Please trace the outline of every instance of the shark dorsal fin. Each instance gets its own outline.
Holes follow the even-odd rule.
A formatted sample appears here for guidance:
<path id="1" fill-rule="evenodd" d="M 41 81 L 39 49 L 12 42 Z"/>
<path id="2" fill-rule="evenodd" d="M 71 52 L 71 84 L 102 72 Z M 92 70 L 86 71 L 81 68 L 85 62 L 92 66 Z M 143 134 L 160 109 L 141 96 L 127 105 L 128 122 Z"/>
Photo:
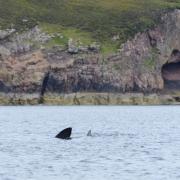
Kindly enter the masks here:
<path id="1" fill-rule="evenodd" d="M 87 136 L 92 136 L 92 133 L 90 129 L 87 134 Z"/>
<path id="2" fill-rule="evenodd" d="M 63 139 L 70 139 L 71 134 L 72 132 L 72 128 L 70 127 L 68 128 L 67 128 L 63 130 L 58 134 L 57 133 L 56 138 Z"/>

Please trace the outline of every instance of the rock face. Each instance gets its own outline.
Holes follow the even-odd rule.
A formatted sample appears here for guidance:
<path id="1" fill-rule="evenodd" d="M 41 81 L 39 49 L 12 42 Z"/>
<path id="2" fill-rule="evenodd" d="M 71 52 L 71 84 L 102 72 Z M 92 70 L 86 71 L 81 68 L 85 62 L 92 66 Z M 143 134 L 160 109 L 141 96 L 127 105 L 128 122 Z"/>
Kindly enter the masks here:
<path id="1" fill-rule="evenodd" d="M 18 56 L 11 56 L 9 57 L 5 60 L 1 60 L 0 64 L 1 68 L 0 73 L 0 88 L 1 92 L 5 92 L 7 93 L 11 92 L 18 93 L 29 93 L 40 92 L 41 86 L 44 76 L 44 72 L 47 71 L 47 70 L 49 66 L 47 62 L 43 57 L 43 55 L 41 51 L 36 51 L 34 52 L 29 54 L 25 54 Z"/>
<path id="2" fill-rule="evenodd" d="M 57 93 L 96 92 L 122 93 L 131 92 L 151 93 L 160 91 L 164 89 L 164 81 L 165 77 L 172 77 L 174 72 L 178 78 L 180 74 L 179 68 L 175 73 L 172 68 L 173 74 L 169 70 L 167 75 L 162 75 L 163 70 L 162 69 L 166 63 L 176 63 L 180 61 L 179 57 L 180 43 L 180 10 L 176 10 L 173 12 L 169 13 L 162 17 L 162 22 L 152 30 L 137 34 L 134 38 L 122 45 L 118 53 L 105 57 L 99 53 L 99 46 L 95 46 L 88 47 L 79 54 L 78 50 L 71 40 L 68 45 L 68 49 L 64 50 L 58 47 L 50 49 L 43 49 L 40 47 L 52 37 L 44 33 L 37 27 L 21 34 L 9 31 L 11 32 L 0 31 L 0 91 L 7 93 L 36 93 L 43 97 L 47 93 Z"/>
<path id="3" fill-rule="evenodd" d="M 130 40 L 124 44 L 122 46 L 119 53 L 110 56 L 105 58 L 97 54 L 79 55 L 67 57 L 57 63 L 53 67 L 49 77 L 49 82 L 46 89 L 51 92 L 65 93 L 90 91 L 91 92 L 156 92 L 162 90 L 164 87 L 164 81 L 162 75 L 162 66 L 167 62 L 173 61 L 172 52 L 176 49 L 180 49 L 180 10 L 177 10 L 162 17 L 162 23 L 154 29 L 146 32 L 137 34 L 134 39 Z"/>

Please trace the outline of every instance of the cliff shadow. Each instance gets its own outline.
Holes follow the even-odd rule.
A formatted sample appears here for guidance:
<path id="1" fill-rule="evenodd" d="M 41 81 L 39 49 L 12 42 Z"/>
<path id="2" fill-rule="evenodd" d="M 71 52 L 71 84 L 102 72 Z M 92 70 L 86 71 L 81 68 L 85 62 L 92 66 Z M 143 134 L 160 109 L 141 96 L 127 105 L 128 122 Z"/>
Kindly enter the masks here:
<path id="1" fill-rule="evenodd" d="M 42 104 L 44 101 L 44 95 L 46 91 L 49 79 L 50 72 L 47 72 L 44 77 L 42 84 L 40 93 L 39 104 Z"/>

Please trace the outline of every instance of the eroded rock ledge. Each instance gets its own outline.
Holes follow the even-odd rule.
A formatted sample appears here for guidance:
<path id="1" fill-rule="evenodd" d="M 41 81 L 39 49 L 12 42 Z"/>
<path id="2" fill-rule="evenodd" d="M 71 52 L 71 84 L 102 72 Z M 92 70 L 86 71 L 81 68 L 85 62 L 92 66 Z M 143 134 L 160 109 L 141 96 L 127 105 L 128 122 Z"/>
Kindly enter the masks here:
<path id="1" fill-rule="evenodd" d="M 52 93 L 48 93 L 44 95 L 43 100 L 43 104 L 46 105 L 171 105 L 176 105 L 180 104 L 180 93 L 174 94 L 150 94 L 146 95 L 142 93 L 124 93 L 126 94 L 118 93 L 80 93 L 62 94 Z M 24 93 L 26 94 L 18 93 L 15 94 L 11 93 L 0 93 L 0 104 L 3 105 L 39 105 L 40 103 L 39 94 L 33 93 L 34 94 L 30 94 Z"/>
<path id="2" fill-rule="evenodd" d="M 101 98 L 102 93 L 102 100 L 107 98 L 106 93 L 110 93 L 112 97 L 116 97 L 112 101 L 117 103 L 112 103 L 109 101 L 103 104 L 124 104 L 123 99 L 129 98 L 128 104 L 144 104 L 146 97 L 152 96 L 147 94 L 155 94 L 155 97 L 160 97 L 164 91 L 168 92 L 173 100 L 174 96 L 168 90 L 168 88 L 172 90 L 171 85 L 167 86 L 167 81 L 170 76 L 175 85 L 179 80 L 180 73 L 179 69 L 167 68 L 167 64 L 180 63 L 179 55 L 180 45 L 180 10 L 176 10 L 163 16 L 160 24 L 152 30 L 147 30 L 146 32 L 137 34 L 133 39 L 128 41 L 122 45 L 118 53 L 105 57 L 97 52 L 89 52 L 77 54 L 68 53 L 68 49 L 62 49 L 59 47 L 54 47 L 50 49 L 43 46 L 51 37 L 40 29 L 36 27 L 26 32 L 19 34 L 14 31 L 8 30 L 8 32 L 0 31 L 0 85 L 1 99 L 7 100 L 7 104 L 11 104 L 8 98 L 18 104 L 15 99 L 28 99 L 31 105 L 30 99 L 34 99 L 39 103 L 47 103 L 56 104 L 56 97 L 64 99 L 57 104 L 65 104 L 66 99 L 71 102 L 74 102 L 74 93 L 80 93 L 85 99 L 97 99 L 96 95 Z M 138 98 L 140 103 L 129 100 L 137 96 L 142 98 Z M 176 95 L 174 100 L 169 101 L 178 103 L 178 98 Z M 153 104 L 162 104 L 165 100 L 157 100 L 160 102 Z M 175 86 L 176 91 L 180 90 L 180 86 Z M 37 97 L 28 98 L 35 93 Z M 83 104 L 88 104 L 89 100 L 85 100 Z M 91 100 L 92 104 L 96 104 L 95 100 Z M 127 93 L 133 93 L 130 97 Z M 146 104 L 151 104 L 148 100 Z M 63 95 L 65 94 L 73 94 L 73 95 Z M 88 93 L 91 92 L 90 98 Z M 126 93 L 123 97 L 122 93 Z M 27 98 L 25 98 L 27 93 Z"/>

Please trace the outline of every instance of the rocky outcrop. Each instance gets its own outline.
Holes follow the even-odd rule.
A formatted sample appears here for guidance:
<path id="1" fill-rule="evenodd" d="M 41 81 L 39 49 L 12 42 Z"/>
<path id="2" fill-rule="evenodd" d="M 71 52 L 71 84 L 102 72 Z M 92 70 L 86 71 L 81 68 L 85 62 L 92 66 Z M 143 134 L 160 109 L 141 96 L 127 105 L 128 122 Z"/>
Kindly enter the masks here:
<path id="1" fill-rule="evenodd" d="M 13 34 L 16 30 L 14 29 L 9 29 L 5 30 L 0 30 L 0 40 L 2 40 L 8 37 Z"/>
<path id="2" fill-rule="evenodd" d="M 28 53 L 32 51 L 32 50 L 36 50 L 40 48 L 42 44 L 43 44 L 52 38 L 51 37 L 51 36 L 41 31 L 38 26 L 35 26 L 35 27 L 28 31 L 21 33 L 14 33 L 10 36 L 6 37 L 0 41 L 0 45 L 2 46 L 12 54 L 10 55 L 20 55 L 24 53 Z"/>
<path id="3" fill-rule="evenodd" d="M 152 93 L 161 92 L 164 88 L 164 78 L 162 75 L 162 68 L 164 64 L 179 61 L 180 39 L 180 10 L 176 10 L 173 12 L 169 13 L 162 17 L 162 22 L 152 30 L 137 34 L 134 38 L 122 45 L 118 53 L 107 56 L 106 57 L 99 53 L 99 45 L 93 44 L 87 47 L 76 46 L 70 39 L 67 50 L 57 46 L 49 49 L 44 46 L 51 38 L 51 36 L 43 32 L 40 28 L 36 27 L 24 33 L 20 33 L 0 31 L 0 91 L 3 93 L 11 93 L 18 94 L 20 93 L 37 94 L 42 98 L 47 94 L 51 94 L 55 93 L 60 94 L 74 93 L 81 92 L 81 93 L 88 92 L 95 93 L 99 92 L 104 93 L 125 93 L 129 92 L 148 93 Z M 177 71 L 176 76 L 179 76 L 180 71 Z"/>
<path id="4" fill-rule="evenodd" d="M 73 54 L 75 54 L 82 53 L 80 54 L 85 53 L 92 53 L 90 52 L 99 53 L 100 51 L 100 46 L 99 44 L 95 42 L 91 44 L 88 46 L 84 46 L 80 43 L 76 42 L 75 43 L 71 37 L 68 42 L 68 53 Z"/>
<path id="5" fill-rule="evenodd" d="M 5 60 L 1 60 L 0 65 L 0 91 L 3 92 L 10 93 L 8 92 L 21 93 L 29 93 L 40 92 L 42 81 L 44 77 L 44 72 L 46 72 L 49 67 L 49 65 L 45 59 L 44 60 L 43 55 L 41 51 L 36 51 L 34 52 L 29 54 L 25 54 L 18 56 L 11 56 L 9 57 Z"/>

